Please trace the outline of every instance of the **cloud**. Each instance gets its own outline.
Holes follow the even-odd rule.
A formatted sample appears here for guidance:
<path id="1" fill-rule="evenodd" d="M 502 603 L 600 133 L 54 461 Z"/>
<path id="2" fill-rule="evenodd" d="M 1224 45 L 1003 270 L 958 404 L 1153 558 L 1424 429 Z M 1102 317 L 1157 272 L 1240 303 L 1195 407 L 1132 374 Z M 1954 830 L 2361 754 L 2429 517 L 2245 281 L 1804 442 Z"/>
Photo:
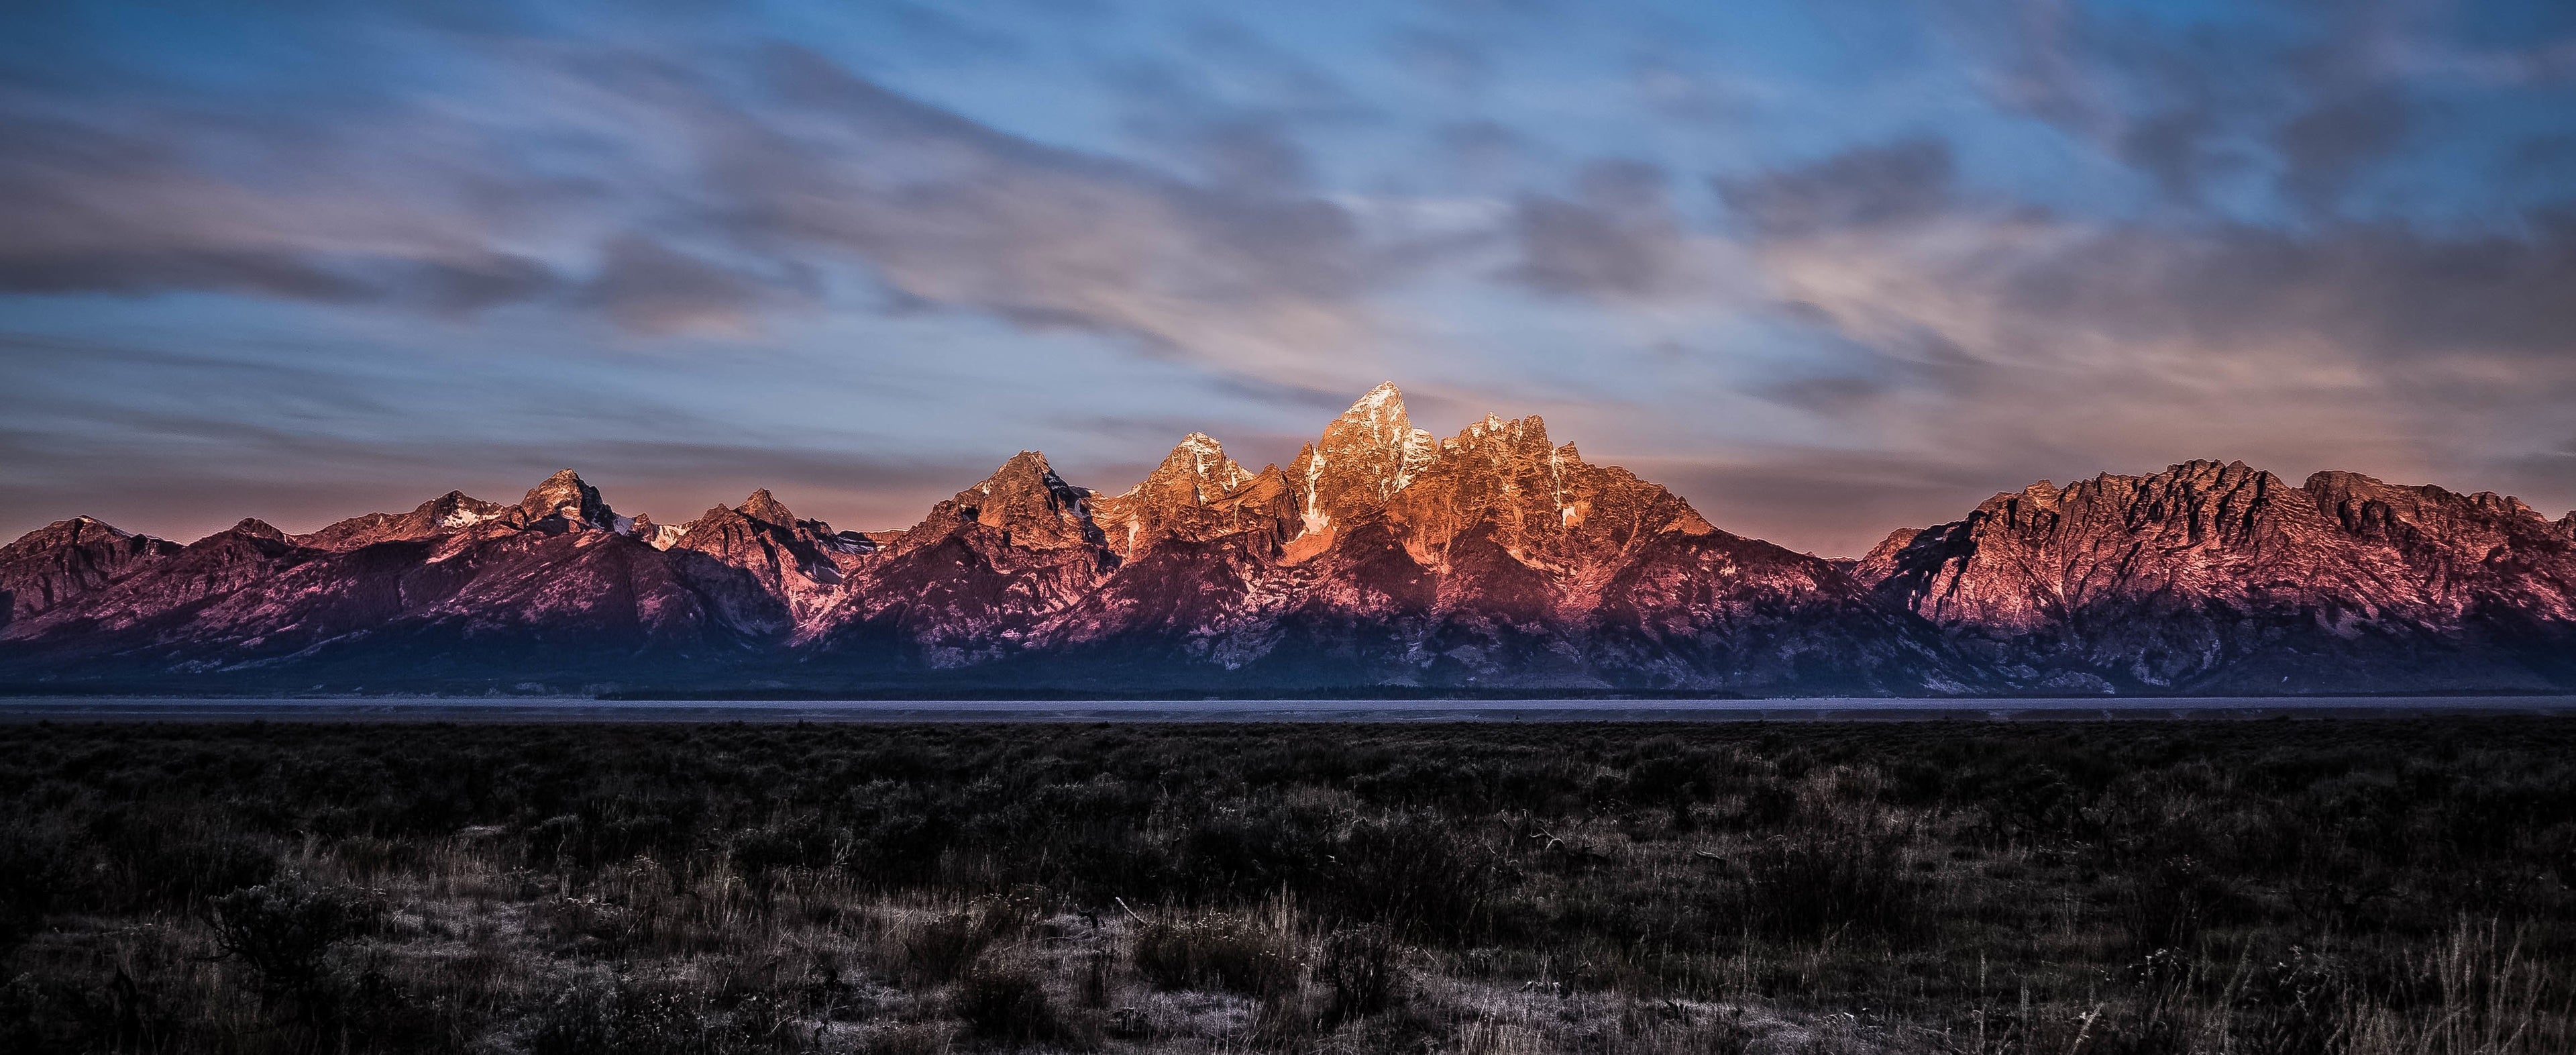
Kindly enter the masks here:
<path id="1" fill-rule="evenodd" d="M 1279 379 L 1315 374 L 1372 339 L 1367 294 L 1386 267 L 1341 206 L 1295 191 L 1300 154 L 1283 129 L 1251 118 L 1199 128 L 1211 175 L 1197 182 L 1137 164 L 1035 143 L 886 89 L 809 50 L 781 45 L 689 62 L 617 49 L 468 38 L 488 81 L 428 104 L 402 97 L 299 112 L 192 121 L 182 101 L 145 91 L 117 97 L 0 93 L 0 280 L 0 292 L 148 294 L 186 290 L 464 314 L 515 302 L 588 312 L 632 333 L 746 333 L 770 311 L 809 307 L 828 295 L 828 272 L 855 267 L 912 304 L 995 315 L 1032 328 L 1078 328 L 1124 338 L 1154 353 Z M 1284 58 L 1262 67 L 1279 91 L 1330 94 Z M 1208 46 L 1248 55 L 1255 43 L 1221 27 L 1200 32 Z"/>
<path id="2" fill-rule="evenodd" d="M 2407 90 L 2409 78 L 2480 78 L 2474 71 L 2543 66 L 2559 50 L 2547 45 L 2489 53 L 2461 50 L 2439 5 L 2387 0 L 2325 5 L 2300 0 L 2222 7 L 2206 12 L 2131 10 L 2057 0 L 2016 0 L 1999 19 L 1983 5 L 1951 5 L 1941 23 L 1977 56 L 1990 99 L 2082 137 L 2150 178 L 2176 204 L 2195 209 L 2209 206 L 2213 192 L 2247 180 L 2312 216 L 2332 212 L 2344 191 L 2376 163 L 2393 157 L 2420 123 L 2417 100 Z"/>
<path id="3" fill-rule="evenodd" d="M 1803 168 L 1787 172 L 1713 180 L 1712 185 L 1723 200 L 1761 236 L 1788 237 L 1821 231 L 1876 226 L 1919 219 L 1947 205 L 1951 196 L 1954 165 L 1948 144 L 1937 139 L 1917 138 L 1891 144 L 1865 147 L 1837 154 Z"/>
<path id="4" fill-rule="evenodd" d="M 1668 195 L 1666 174 L 1660 168 L 1634 161 L 1597 162 L 1583 172 L 1574 199 L 1532 195 L 1521 199 L 1512 218 L 1520 259 L 1506 274 L 1513 280 L 1534 289 L 1560 295 L 1643 299 L 1674 291 L 1688 282 L 1690 271 L 1686 238 Z"/>
<path id="5" fill-rule="evenodd" d="M 895 94 L 808 52 L 782 48 L 770 54 L 774 108 L 765 115 L 710 105 L 692 84 L 669 85 L 715 202 L 709 218 L 750 250 L 784 257 L 817 250 L 861 262 L 895 290 L 925 303 L 988 312 L 1034 327 L 1074 327 L 1130 337 L 1157 351 L 1278 378 L 1323 366 L 1339 351 L 1365 343 L 1369 324 L 1363 295 L 1372 261 L 1349 214 L 1322 200 L 1184 182 L 1142 167 L 1032 143 Z"/>
<path id="6" fill-rule="evenodd" d="M 150 114 L 94 114 L 79 122 L 0 105 L 0 226 L 12 233 L 0 242 L 0 293 L 209 291 L 331 302 L 401 302 L 432 311 L 464 311 L 543 296 L 560 288 L 547 266 L 500 243 L 486 218 L 443 208 L 434 197 L 412 194 L 343 164 L 352 159 L 291 150 L 278 125 L 212 123 L 192 129 Z M 278 156 L 289 165 L 340 168 L 314 187 L 229 178 L 191 153 L 249 150 Z"/>
<path id="7" fill-rule="evenodd" d="M 2284 124 L 2276 138 L 2286 169 L 2282 177 L 2286 191 L 2313 210 L 2326 211 L 2366 164 L 2391 154 L 2403 144 L 2412 124 L 2412 112 L 2406 100 L 2394 88 L 2380 87 L 2320 104 Z"/>
<path id="8" fill-rule="evenodd" d="M 1771 398 L 1841 423 L 1856 448 L 1931 451 L 1959 466 L 2029 465 L 2043 451 L 2071 470 L 2149 470 L 2192 456 L 2242 458 L 2283 471 L 2348 467 L 2408 479 L 2443 471 L 2526 478 L 2507 464 L 2538 435 L 2564 435 L 2576 419 L 2576 249 L 2576 221 L 2537 215 L 2517 234 L 2442 234 L 2393 223 L 2334 222 L 2296 232 L 2221 222 L 2180 228 L 2060 216 L 1974 195 L 1916 175 L 1941 172 L 1937 149 L 1922 144 L 1858 150 L 1808 166 L 1723 185 L 1729 203 L 1752 222 L 1761 269 L 1784 313 L 1876 354 L 1775 386 Z"/>
<path id="9" fill-rule="evenodd" d="M 757 330 L 762 309 L 779 304 L 810 304 L 815 296 L 810 273 L 781 278 L 743 273 L 679 252 L 648 237 L 630 234 L 613 238 L 603 249 L 599 270 L 585 285 L 581 294 L 620 326 L 632 332 L 738 334 Z"/>

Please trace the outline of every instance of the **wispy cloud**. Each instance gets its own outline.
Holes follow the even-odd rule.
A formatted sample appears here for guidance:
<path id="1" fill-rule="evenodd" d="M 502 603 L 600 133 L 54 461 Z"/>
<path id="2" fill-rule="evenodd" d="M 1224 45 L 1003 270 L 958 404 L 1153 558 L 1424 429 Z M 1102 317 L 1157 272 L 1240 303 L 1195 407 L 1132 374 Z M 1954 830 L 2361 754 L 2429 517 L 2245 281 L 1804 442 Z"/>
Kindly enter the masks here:
<path id="1" fill-rule="evenodd" d="M 721 464 L 775 486 L 805 472 L 836 516 L 898 519 L 927 485 L 889 465 L 980 475 L 993 455 L 1043 441 L 1106 473 L 1149 462 L 1182 426 L 1212 430 L 1265 459 L 1371 383 L 1397 379 L 1427 418 L 1547 410 L 1588 453 L 1669 474 L 1719 521 L 1832 551 L 1905 520 L 1951 515 L 1991 489 L 2205 455 L 2524 489 L 2534 501 L 2576 503 L 2562 451 L 2574 408 L 2576 25 L 2549 3 L 2122 5 L 2070 0 L 1783 6 L 1525 3 L 1281 9 L 1099 1 L 974 8 L 892 3 L 775 11 L 578 4 L 36 9 L 0 41 L 0 302 L 11 523 L 52 518 L 82 495 L 178 493 L 217 479 L 345 512 L 346 489 L 379 472 L 423 484 L 543 465 L 588 442 L 662 512 Z"/>

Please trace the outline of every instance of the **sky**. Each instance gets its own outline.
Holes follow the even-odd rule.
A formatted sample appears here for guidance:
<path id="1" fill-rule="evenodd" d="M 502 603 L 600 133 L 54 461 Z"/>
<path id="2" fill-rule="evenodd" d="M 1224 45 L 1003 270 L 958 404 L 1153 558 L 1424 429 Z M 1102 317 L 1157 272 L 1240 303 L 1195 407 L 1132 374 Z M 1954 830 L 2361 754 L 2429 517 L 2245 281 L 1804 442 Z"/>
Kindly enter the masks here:
<path id="1" fill-rule="evenodd" d="M 557 468 L 577 468 L 620 511 L 675 524 L 765 485 L 800 514 L 858 530 L 900 527 L 1026 447 L 1080 486 L 1122 492 L 1190 430 L 1210 432 L 1245 464 L 1284 463 L 1362 391 L 1396 381 L 1418 425 L 1446 436 L 1487 413 L 1545 415 L 1552 438 L 1674 488 L 1719 527 L 1825 555 L 1857 555 L 1894 528 L 1956 520 L 1991 493 L 2206 458 L 2517 494 L 2553 516 L 2576 505 L 2576 4 L 2397 0 L 1643 3 L 1530 0 L 1273 4 L 1010 0 L 969 3 L 17 3 L 0 22 L 0 538 L 76 514 L 187 541 L 254 515 L 294 532 L 458 489 L 506 502 Z"/>

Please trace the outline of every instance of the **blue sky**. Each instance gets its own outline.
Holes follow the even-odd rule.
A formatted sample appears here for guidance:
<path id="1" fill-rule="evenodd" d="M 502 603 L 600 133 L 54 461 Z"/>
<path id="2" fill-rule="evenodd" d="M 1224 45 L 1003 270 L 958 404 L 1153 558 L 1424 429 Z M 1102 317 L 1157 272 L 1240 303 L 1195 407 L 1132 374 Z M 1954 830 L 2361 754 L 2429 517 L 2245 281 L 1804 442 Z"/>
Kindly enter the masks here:
<path id="1" fill-rule="evenodd" d="M 2515 493 L 2554 513 L 2576 505 L 2576 9 L 2562 3 L 2069 3 L 1556 4 L 1538 0 L 1268 5 L 1036 0 L 971 4 L 18 4 L 0 36 L 0 536 L 79 512 L 184 540 L 253 514 L 295 531 L 449 490 L 507 499 L 557 467 L 577 467 L 621 509 L 675 522 L 761 486 L 843 528 L 900 526 L 1023 447 L 1043 450 L 1077 484 L 1122 491 L 1186 431 L 1210 431 L 1244 462 L 1285 461 L 1343 404 L 1382 379 L 1404 386 L 1418 423 L 1445 434 L 1488 412 L 1546 414 L 1553 436 L 1677 488 L 1719 526 L 1816 552 L 1853 555 L 1893 527 L 1952 519 L 1993 491 L 2205 457 Z"/>

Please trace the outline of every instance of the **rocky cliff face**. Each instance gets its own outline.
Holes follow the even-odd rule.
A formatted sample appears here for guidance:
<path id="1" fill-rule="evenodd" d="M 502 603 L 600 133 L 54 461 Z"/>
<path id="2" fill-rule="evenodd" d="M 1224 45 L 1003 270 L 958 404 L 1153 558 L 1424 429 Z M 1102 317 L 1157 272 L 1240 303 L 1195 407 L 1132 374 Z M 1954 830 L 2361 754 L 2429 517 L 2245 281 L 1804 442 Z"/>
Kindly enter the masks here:
<path id="1" fill-rule="evenodd" d="M 2396 487 L 2350 473 L 2318 473 L 2298 487 L 2241 463 L 2191 462 L 2145 477 L 2105 475 L 2059 489 L 2046 482 L 1990 499 L 1960 522 L 1895 533 L 1860 563 L 1857 572 L 1882 598 L 1944 626 L 1956 647 L 2018 669 L 2038 684 L 2075 690 L 2251 692 L 2543 688 L 2566 683 L 2576 618 L 2576 538 L 2516 500 L 2490 494 L 2460 495 L 2432 487 Z"/>
<path id="2" fill-rule="evenodd" d="M 1898 532 L 1856 565 L 1830 562 L 1718 530 L 1671 491 L 1553 441 L 1541 419 L 1488 417 L 1443 440 L 1413 426 L 1394 386 L 1381 386 L 1340 416 L 1286 468 L 1245 469 L 1213 437 L 1191 433 L 1138 485 L 1110 497 L 1067 483 L 1040 454 L 1024 451 L 905 530 L 857 533 L 798 516 L 767 489 L 678 525 L 621 516 L 578 474 L 558 472 L 511 506 L 449 493 L 406 513 L 369 514 L 296 537 L 254 520 L 185 547 L 126 534 L 86 518 L 54 524 L 0 550 L 9 621 L 0 625 L 0 685 L 16 688 L 568 690 L 616 686 L 701 690 L 885 691 L 909 687 L 1282 689 L 1376 685 L 1675 689 L 1743 693 L 2300 692 L 2576 687 L 2576 516 L 2551 522 L 2517 501 L 2324 472 L 2295 487 L 2246 465 L 2205 463 L 1997 495 L 1959 522 Z"/>

